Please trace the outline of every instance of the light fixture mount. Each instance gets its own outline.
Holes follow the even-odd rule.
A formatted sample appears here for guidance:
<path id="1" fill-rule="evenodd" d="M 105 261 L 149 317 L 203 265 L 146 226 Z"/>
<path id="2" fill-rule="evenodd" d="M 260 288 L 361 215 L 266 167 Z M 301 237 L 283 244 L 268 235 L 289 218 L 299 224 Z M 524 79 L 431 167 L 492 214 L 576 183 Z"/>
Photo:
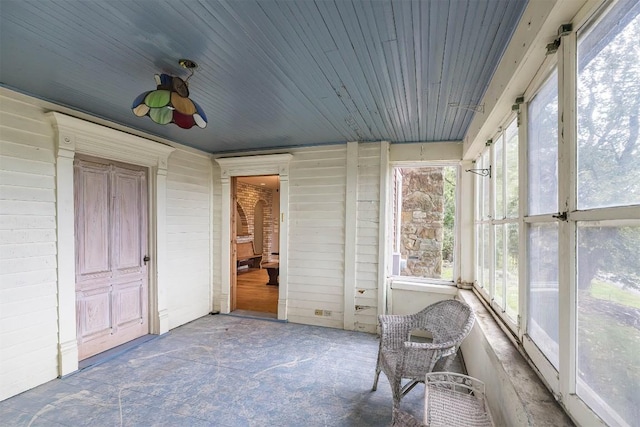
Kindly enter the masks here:
<path id="1" fill-rule="evenodd" d="M 199 67 L 198 66 L 197 63 L 194 62 L 194 61 L 187 59 L 180 59 L 178 62 L 180 66 L 186 69 L 192 70 Z"/>

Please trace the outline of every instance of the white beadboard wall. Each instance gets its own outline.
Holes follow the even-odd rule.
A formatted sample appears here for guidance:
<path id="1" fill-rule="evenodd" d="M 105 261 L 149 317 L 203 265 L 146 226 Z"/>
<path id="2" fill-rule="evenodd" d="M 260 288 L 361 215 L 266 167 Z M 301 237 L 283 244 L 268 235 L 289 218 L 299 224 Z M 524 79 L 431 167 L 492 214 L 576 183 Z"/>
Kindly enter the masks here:
<path id="1" fill-rule="evenodd" d="M 355 330 L 375 333 L 377 325 L 378 289 L 379 231 L 380 215 L 379 211 L 380 191 L 380 143 L 366 143 L 358 146 L 358 179 L 357 202 L 356 245 L 356 270 L 355 299 L 354 303 L 356 308 L 355 317 Z"/>
<path id="2" fill-rule="evenodd" d="M 171 285 L 168 290 L 169 327 L 174 328 L 211 312 L 210 280 L 211 250 L 210 238 L 211 228 L 211 202 L 212 162 L 208 155 L 200 155 L 177 148 L 169 157 L 167 173 L 167 252 L 169 281 Z"/>
<path id="3" fill-rule="evenodd" d="M 321 147 L 298 148 L 288 151 L 293 154 L 289 172 L 289 252 L 287 319 L 292 322 L 339 328 L 344 327 L 345 257 L 345 214 L 347 145 L 341 144 Z M 358 145 L 358 170 L 356 244 L 356 271 L 355 296 L 351 310 L 355 310 L 355 330 L 375 333 L 377 325 L 379 206 L 380 166 L 380 143 L 365 143 Z M 214 231 L 214 252 L 219 253 L 220 213 L 216 207 L 220 205 L 220 172 L 218 167 L 214 167 L 213 177 Z M 219 254 L 214 256 L 213 272 L 214 280 L 213 298 L 215 310 L 219 310 L 220 276 Z M 324 315 L 315 315 L 316 310 L 322 310 Z"/>
<path id="4" fill-rule="evenodd" d="M 57 296 L 54 137 L 52 126 L 46 121 L 42 110 L 34 105 L 17 100 L 0 93 L 0 401 L 28 389 L 53 379 L 58 375 L 57 364 Z"/>
<path id="5" fill-rule="evenodd" d="M 1 88 L 0 93 L 0 401 L 56 378 L 58 374 L 58 345 L 55 160 L 55 132 L 45 116 L 46 109 L 41 101 Z M 175 144 L 176 150 L 169 158 L 167 173 L 167 211 L 168 273 L 171 279 L 167 297 L 170 329 L 207 314 L 211 309 L 212 257 L 219 256 L 219 243 L 211 244 L 212 238 L 219 242 L 220 230 L 213 231 L 211 225 L 220 207 L 210 202 L 216 193 L 220 199 L 220 184 L 212 185 L 212 164 L 208 154 Z"/>
<path id="6" fill-rule="evenodd" d="M 344 264 L 346 165 L 346 145 L 341 145 L 294 150 L 289 172 L 290 192 L 289 204 L 290 212 L 289 224 L 288 320 L 292 322 L 339 328 L 343 328 L 344 298 Z M 329 316 L 315 316 L 315 309 L 331 311 Z"/>

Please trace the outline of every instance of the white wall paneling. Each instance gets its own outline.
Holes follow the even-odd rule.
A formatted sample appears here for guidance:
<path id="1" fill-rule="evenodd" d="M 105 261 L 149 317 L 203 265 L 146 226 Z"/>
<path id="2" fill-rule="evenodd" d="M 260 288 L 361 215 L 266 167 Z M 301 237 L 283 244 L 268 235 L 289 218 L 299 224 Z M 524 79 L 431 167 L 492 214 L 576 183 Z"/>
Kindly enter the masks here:
<path id="1" fill-rule="evenodd" d="M 206 314 L 212 310 L 211 279 L 211 230 L 212 226 L 211 209 L 212 163 L 209 155 L 193 153 L 185 150 L 176 149 L 169 158 L 167 172 L 167 208 L 166 221 L 168 276 L 167 281 L 173 285 L 168 287 L 169 329 L 174 328 Z"/>
<path id="2" fill-rule="evenodd" d="M 50 380 L 58 375 L 56 356 L 58 352 L 57 304 L 56 285 L 58 273 L 64 274 L 64 266 L 57 270 L 56 261 L 56 187 L 54 135 L 50 125 L 46 122 L 40 109 L 32 105 L 13 98 L 2 92 L 0 96 L 0 343 L 0 401 Z M 68 217 L 73 219 L 73 209 Z"/>
<path id="3" fill-rule="evenodd" d="M 357 204 L 356 231 L 356 281 L 353 287 L 355 310 L 355 329 L 364 332 L 375 332 L 377 327 L 378 305 L 384 306 L 384 300 L 379 300 L 378 286 L 381 271 L 378 267 L 381 259 L 379 254 L 385 251 L 386 240 L 380 240 L 381 227 L 384 228 L 384 223 L 380 217 L 380 207 L 381 193 L 385 190 L 380 187 L 381 181 L 380 176 L 383 147 L 388 145 L 384 143 L 364 143 L 359 145 L 358 155 Z"/>
<path id="4" fill-rule="evenodd" d="M 300 149 L 295 150 L 290 167 L 289 278 L 289 320 L 293 322 L 340 328 L 344 328 L 345 292 L 345 245 L 346 191 L 347 145 L 335 145 L 330 146 Z M 352 279 L 350 286 L 355 286 Z"/>

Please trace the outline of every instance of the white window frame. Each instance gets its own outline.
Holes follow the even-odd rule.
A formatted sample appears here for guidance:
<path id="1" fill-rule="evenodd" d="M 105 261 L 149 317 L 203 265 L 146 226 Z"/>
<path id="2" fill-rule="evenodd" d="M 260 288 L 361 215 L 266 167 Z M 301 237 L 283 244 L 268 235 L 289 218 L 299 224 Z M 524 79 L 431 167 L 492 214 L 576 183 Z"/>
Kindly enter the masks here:
<path id="1" fill-rule="evenodd" d="M 522 225 L 520 232 L 520 281 L 521 285 L 520 302 L 520 324 L 518 335 L 526 352 L 542 375 L 543 380 L 556 396 L 560 394 L 558 378 L 558 371 L 536 344 L 527 334 L 528 326 L 529 279 L 528 262 L 528 237 L 531 224 L 557 223 L 557 219 L 553 217 L 553 213 L 528 215 L 529 194 L 528 189 L 528 128 L 529 124 L 528 111 L 528 106 L 531 100 L 536 96 L 555 69 L 559 67 L 558 55 L 554 54 L 547 57 L 526 91 L 524 97 L 525 102 L 520 106 L 520 115 L 521 125 L 519 129 L 520 143 L 520 157 L 521 161 L 520 174 L 520 214 Z M 560 177 L 558 177 L 558 193 L 561 185 Z M 558 80 L 560 75 L 560 68 L 557 72 Z M 560 98 L 559 100 L 559 115 L 560 113 Z M 558 238 L 560 240 L 560 230 Z"/>
<path id="2" fill-rule="evenodd" d="M 488 257 L 489 264 L 488 280 L 483 276 L 484 283 L 474 282 L 476 291 L 485 298 L 494 311 L 514 334 L 518 334 L 519 315 L 512 319 L 506 314 L 506 286 L 504 280 L 502 285 L 503 289 L 503 300 L 501 304 L 496 301 L 494 296 L 496 267 L 495 260 L 496 238 L 495 240 L 496 225 L 511 224 L 518 224 L 519 242 L 519 254 L 518 265 L 520 271 L 522 263 L 522 229 L 521 214 L 522 196 L 520 200 L 517 217 L 509 218 L 503 217 L 495 218 L 496 200 L 496 194 L 495 167 L 496 163 L 495 143 L 499 138 L 503 139 L 502 159 L 503 163 L 506 156 L 506 143 L 505 136 L 506 130 L 513 122 L 518 120 L 517 114 L 511 112 L 504 120 L 492 140 L 487 142 L 487 146 L 475 160 L 474 169 L 491 169 L 491 176 L 477 175 L 474 180 L 474 193 L 476 201 L 474 208 L 475 212 L 474 221 L 474 235 L 478 236 L 484 226 L 489 226 L 489 252 L 484 251 L 484 240 L 481 247 L 476 241 L 474 260 L 476 269 L 479 265 L 479 256 Z M 518 126 L 519 195 L 522 195 L 522 183 L 520 179 L 522 167 L 521 158 L 522 144 L 521 126 Z M 483 207 L 487 196 L 484 192 L 487 183 L 483 180 L 489 180 L 489 213 L 485 212 Z M 503 184 L 503 204 L 506 204 L 506 186 Z M 519 273 L 518 278 L 520 290 L 524 285 Z M 518 305 L 521 305 L 520 291 Z M 485 263 L 488 258 L 484 258 Z"/>
<path id="3" fill-rule="evenodd" d="M 430 278 L 426 278 L 411 276 L 393 275 L 390 267 L 388 279 L 391 286 L 395 282 L 408 283 L 427 286 L 431 285 L 456 286 L 456 278 L 460 277 L 460 256 L 459 252 L 460 230 L 460 198 L 461 176 L 460 161 L 423 161 L 417 162 L 399 161 L 389 162 L 389 174 L 391 183 L 390 188 L 394 189 L 393 173 L 396 168 L 417 168 L 440 167 L 452 167 L 456 168 L 456 187 L 455 202 L 456 206 L 455 213 L 453 260 L 453 280 Z M 386 245 L 388 253 L 388 259 L 392 260 L 396 243 L 393 239 L 395 222 L 394 218 L 389 218 L 389 224 L 390 228 Z M 397 212 L 391 212 L 394 217 L 399 213 Z M 396 206 L 396 211 L 399 211 L 400 206 Z M 393 201 L 389 204 L 393 205 Z"/>
<path id="4" fill-rule="evenodd" d="M 547 56 L 523 95 L 525 103 L 520 106 L 519 149 L 519 189 L 520 193 L 519 218 L 521 225 L 519 229 L 520 244 L 519 249 L 519 307 L 520 323 L 515 331 L 526 353 L 544 381 L 577 424 L 582 425 L 605 425 L 604 416 L 609 424 L 623 424 L 614 414 L 608 414 L 607 404 L 594 393 L 593 400 L 602 402 L 595 408 L 590 408 L 577 394 L 577 311 L 576 230 L 578 221 L 597 221 L 604 225 L 637 225 L 640 221 L 640 205 L 577 210 L 576 192 L 577 150 L 577 34 L 589 23 L 596 23 L 616 1 L 589 1 L 575 16 L 572 23 L 574 30 L 563 37 L 557 54 Z M 554 367 L 531 339 L 527 336 L 528 270 L 527 238 L 530 224 L 558 222 L 558 256 L 566 261 L 558 263 L 559 295 L 559 344 L 559 371 Z M 540 89 L 554 67 L 558 68 L 558 203 L 560 212 L 567 211 L 567 221 L 556 219 L 554 213 L 526 216 L 528 203 L 527 106 Z M 478 211 L 482 200 L 475 200 L 474 235 L 477 235 Z M 475 286 L 478 293 L 486 298 L 490 298 L 488 290 Z M 476 275 L 478 266 L 477 253 L 481 249 L 476 241 Z M 474 194 L 478 197 L 477 184 L 474 184 Z M 495 264 L 492 259 L 490 263 L 493 269 Z M 493 270 L 489 277 L 495 277 Z M 500 315 L 492 303 L 493 309 Z M 494 241 L 491 246 L 493 254 Z"/>
<path id="5" fill-rule="evenodd" d="M 578 351 L 577 308 L 577 273 L 576 269 L 577 249 L 576 241 L 577 231 L 577 223 L 582 221 L 601 222 L 603 226 L 620 225 L 638 225 L 640 221 L 640 205 L 631 205 L 578 210 L 577 201 L 577 85 L 578 78 L 577 59 L 577 35 L 592 25 L 598 25 L 599 19 L 609 12 L 616 2 L 611 1 L 592 11 L 575 26 L 576 30 L 564 38 L 561 46 L 563 73 L 559 78 L 564 78 L 559 109 L 559 115 L 566 111 L 573 114 L 564 114 L 564 123 L 560 122 L 559 136 L 564 136 L 564 141 L 560 140 L 559 155 L 559 171 L 564 171 L 564 193 L 559 193 L 559 201 L 566 203 L 567 219 L 561 232 L 561 250 L 569 251 L 572 262 L 561 267 L 561 282 L 564 275 L 567 285 L 560 295 L 560 304 L 569 308 L 569 319 L 561 317 L 560 332 L 560 394 L 573 417 L 581 424 L 591 424 L 596 420 L 600 421 L 600 417 L 594 414 L 591 409 L 585 411 L 586 404 L 577 394 L 577 355 Z M 600 416 L 605 416 L 605 422 L 623 426 L 624 423 L 595 392 L 590 396 L 593 401 L 600 401 L 598 408 Z"/>

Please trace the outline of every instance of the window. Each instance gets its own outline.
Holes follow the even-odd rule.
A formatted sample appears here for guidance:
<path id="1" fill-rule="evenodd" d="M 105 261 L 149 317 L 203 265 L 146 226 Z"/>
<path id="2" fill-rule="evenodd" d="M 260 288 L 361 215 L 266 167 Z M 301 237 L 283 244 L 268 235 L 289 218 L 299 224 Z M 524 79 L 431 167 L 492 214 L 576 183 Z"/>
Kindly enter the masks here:
<path id="1" fill-rule="evenodd" d="M 518 202 L 519 193 L 518 176 L 518 151 L 519 145 L 517 121 L 513 120 L 495 142 L 494 152 L 495 160 L 495 207 L 494 216 L 495 246 L 495 279 L 494 284 L 495 288 L 494 297 L 496 301 L 512 321 L 516 322 L 518 313 L 518 282 L 519 230 L 518 221 L 519 217 Z"/>
<path id="2" fill-rule="evenodd" d="M 640 416 L 640 401 L 637 390 L 640 379 L 640 232 L 640 170 L 637 166 L 640 162 L 640 51 L 637 44 L 640 39 L 640 3 L 623 1 L 618 3 L 600 20 L 578 34 L 577 121 L 576 231 L 577 353 L 577 394 L 610 424 L 635 424 Z M 633 206 L 637 207 L 635 216 L 627 210 Z"/>
<path id="3" fill-rule="evenodd" d="M 475 180 L 476 194 L 477 198 L 475 226 L 476 238 L 476 247 L 477 285 L 484 290 L 485 295 L 515 328 L 518 319 L 519 259 L 519 180 L 518 165 L 519 143 L 517 121 L 514 117 L 507 125 L 505 130 L 498 133 L 495 139 L 476 162 L 475 169 L 490 171 L 492 174 L 478 175 Z"/>
<path id="4" fill-rule="evenodd" d="M 528 212 L 527 218 L 528 228 L 527 250 L 528 256 L 528 310 L 527 333 L 553 366 L 558 369 L 559 362 L 558 343 L 559 335 L 558 226 L 551 214 L 558 213 L 558 81 L 557 70 L 553 70 L 538 92 L 527 105 L 527 122 Z"/>
<path id="5" fill-rule="evenodd" d="M 453 283 L 454 277 L 455 197 L 456 191 L 457 168 L 452 166 L 433 166 L 431 167 L 396 167 L 393 172 L 394 180 L 394 230 L 393 234 L 394 262 L 393 274 L 418 278 L 442 280 Z"/>
<path id="6" fill-rule="evenodd" d="M 612 418 L 622 417 L 629 425 L 633 425 L 639 414 L 638 385 L 640 381 L 640 330 L 638 326 L 640 307 L 640 271 L 638 251 L 640 247 L 640 221 L 634 226 L 611 225 L 603 226 L 594 221 L 581 221 L 577 223 L 578 298 L 578 352 L 577 368 L 578 376 L 577 390 L 579 396 L 594 408 L 602 407 L 605 413 L 612 413 Z"/>
<path id="7" fill-rule="evenodd" d="M 558 225 L 554 223 L 541 223 L 532 223 L 528 229 L 528 267 L 529 272 L 528 311 L 527 334 L 557 370 L 559 366 L 559 304 L 558 229 Z"/>
<path id="8" fill-rule="evenodd" d="M 640 3 L 636 0 L 609 1 L 592 17 L 586 9 L 579 14 L 588 22 L 562 38 L 558 53 L 547 57 L 524 97 L 526 103 L 520 106 L 522 125 L 519 142 L 514 123 L 509 123 L 476 161 L 476 168 L 492 168 L 492 178 L 475 177 L 476 288 L 521 339 L 523 347 L 548 385 L 560 396 L 561 403 L 581 426 L 600 424 L 599 418 L 609 425 L 636 425 L 640 416 L 640 290 L 640 51 Z M 510 323 L 519 314 L 526 314 L 522 325 Z M 518 169 L 518 146 L 525 163 Z M 519 173 L 521 186 L 519 199 L 517 177 Z"/>
<path id="9" fill-rule="evenodd" d="M 482 175 L 475 176 L 476 199 L 478 202 L 476 206 L 476 272 L 477 270 L 476 281 L 478 286 L 485 291 L 488 297 L 492 281 L 490 276 L 491 272 L 492 257 L 490 233 L 491 214 L 490 205 L 490 180 L 486 177 Z M 490 150 L 487 149 L 476 162 L 475 168 L 479 170 L 489 170 L 491 166 L 489 160 Z"/>

